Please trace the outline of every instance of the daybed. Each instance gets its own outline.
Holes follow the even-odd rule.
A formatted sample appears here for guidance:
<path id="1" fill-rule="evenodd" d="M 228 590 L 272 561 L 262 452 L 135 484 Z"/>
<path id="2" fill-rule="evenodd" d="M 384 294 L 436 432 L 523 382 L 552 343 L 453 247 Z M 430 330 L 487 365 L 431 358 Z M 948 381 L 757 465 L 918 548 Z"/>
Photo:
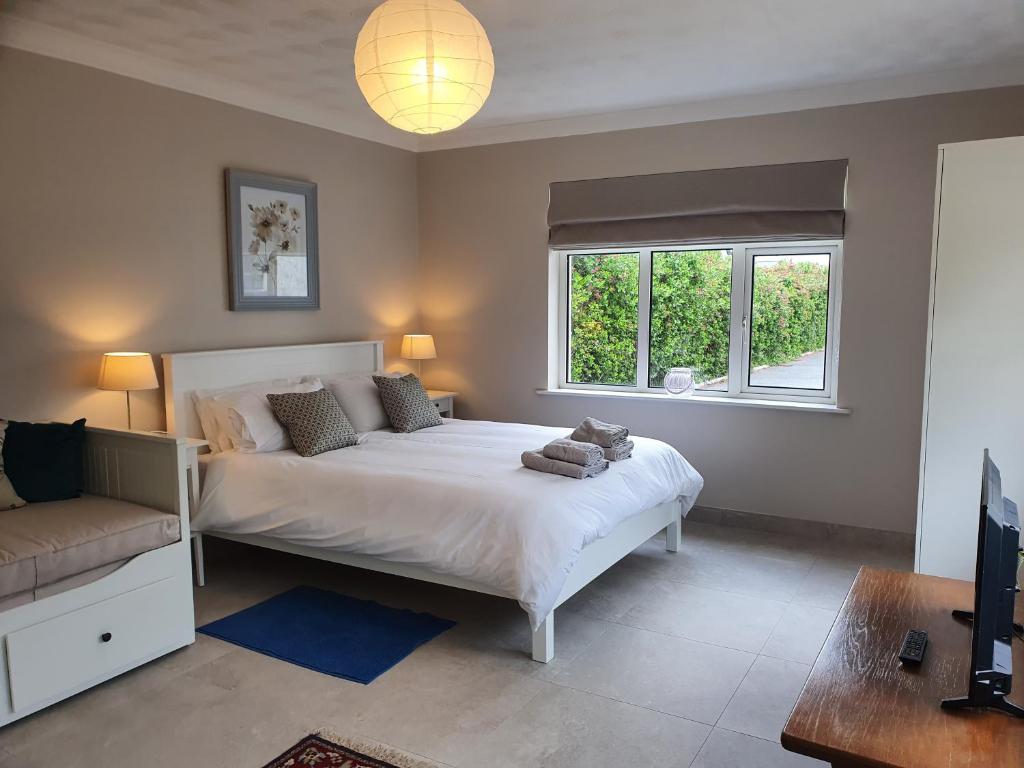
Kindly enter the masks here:
<path id="1" fill-rule="evenodd" d="M 185 440 L 151 434 L 86 428 L 86 494 L 79 498 L 34 504 L 0 512 L 0 727 L 194 641 L 194 625 L 188 545 L 188 491 Z"/>

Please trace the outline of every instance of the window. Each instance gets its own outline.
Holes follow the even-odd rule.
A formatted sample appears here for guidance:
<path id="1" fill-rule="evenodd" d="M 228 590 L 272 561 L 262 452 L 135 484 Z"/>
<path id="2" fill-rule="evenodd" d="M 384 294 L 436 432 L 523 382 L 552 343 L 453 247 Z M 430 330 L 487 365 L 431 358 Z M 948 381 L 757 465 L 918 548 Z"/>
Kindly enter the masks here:
<path id="1" fill-rule="evenodd" d="M 651 388 L 662 388 L 665 375 L 671 367 L 688 367 L 694 371 L 696 387 L 703 391 L 728 391 L 732 298 L 732 271 L 733 253 L 731 249 L 706 250 L 653 251 L 651 255 L 650 348 L 648 381 Z"/>
<path id="2" fill-rule="evenodd" d="M 568 381 L 574 383 L 626 386 L 635 386 L 637 374 L 639 270 L 640 253 L 618 253 L 573 254 L 569 256 L 570 284 L 570 337 L 574 340 L 569 356 Z"/>
<path id="3" fill-rule="evenodd" d="M 552 252 L 558 266 L 559 380 L 560 387 L 663 393 L 665 375 L 673 366 L 692 369 L 697 393 L 701 396 L 798 400 L 834 403 L 838 337 L 838 303 L 841 273 L 841 241 L 778 244 L 739 244 L 579 249 Z"/>

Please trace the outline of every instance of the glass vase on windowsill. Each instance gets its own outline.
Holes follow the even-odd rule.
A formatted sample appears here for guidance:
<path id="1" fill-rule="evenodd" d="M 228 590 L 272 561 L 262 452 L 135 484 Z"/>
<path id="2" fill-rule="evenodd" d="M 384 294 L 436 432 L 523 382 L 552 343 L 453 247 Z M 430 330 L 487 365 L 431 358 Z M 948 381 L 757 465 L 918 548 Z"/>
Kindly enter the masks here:
<path id="1" fill-rule="evenodd" d="M 692 368 L 682 367 L 674 367 L 669 370 L 664 379 L 664 388 L 671 394 L 678 397 L 691 397 L 694 393 L 694 380 Z"/>

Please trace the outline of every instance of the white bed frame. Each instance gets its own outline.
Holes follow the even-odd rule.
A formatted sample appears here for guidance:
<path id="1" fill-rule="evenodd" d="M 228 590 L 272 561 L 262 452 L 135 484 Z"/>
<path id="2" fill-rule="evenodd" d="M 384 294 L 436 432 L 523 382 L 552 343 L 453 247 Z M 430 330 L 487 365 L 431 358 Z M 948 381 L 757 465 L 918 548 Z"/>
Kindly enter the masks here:
<path id="1" fill-rule="evenodd" d="M 183 437 L 203 438 L 203 433 L 191 399 L 192 392 L 199 389 L 225 387 L 280 377 L 378 372 L 383 370 L 383 341 L 360 341 L 169 354 L 163 355 L 165 398 L 168 432 Z M 569 576 L 554 606 L 560 605 L 621 559 L 662 530 L 666 531 L 666 550 L 677 552 L 681 542 L 681 503 L 677 500 L 647 510 L 622 522 L 607 536 L 584 548 Z M 363 555 L 301 545 L 263 535 L 241 535 L 205 530 L 202 534 L 357 567 L 488 594 L 496 594 L 486 586 L 467 580 L 437 573 L 420 566 L 391 562 Z M 554 657 L 554 613 L 552 609 L 532 635 L 532 658 L 539 662 L 548 662 Z M 197 574 L 202 574 L 202 537 L 194 536 Z"/>

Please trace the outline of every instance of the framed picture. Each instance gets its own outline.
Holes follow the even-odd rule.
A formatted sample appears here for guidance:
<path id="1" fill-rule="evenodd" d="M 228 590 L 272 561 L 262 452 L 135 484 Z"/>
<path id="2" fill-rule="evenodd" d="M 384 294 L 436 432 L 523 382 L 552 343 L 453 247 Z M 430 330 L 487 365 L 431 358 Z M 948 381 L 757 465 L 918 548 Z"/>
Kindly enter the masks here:
<path id="1" fill-rule="evenodd" d="M 317 225 L 317 186 L 313 183 L 227 169 L 226 180 L 228 227 L 230 310 L 290 310 L 319 308 L 318 240 Z"/>

